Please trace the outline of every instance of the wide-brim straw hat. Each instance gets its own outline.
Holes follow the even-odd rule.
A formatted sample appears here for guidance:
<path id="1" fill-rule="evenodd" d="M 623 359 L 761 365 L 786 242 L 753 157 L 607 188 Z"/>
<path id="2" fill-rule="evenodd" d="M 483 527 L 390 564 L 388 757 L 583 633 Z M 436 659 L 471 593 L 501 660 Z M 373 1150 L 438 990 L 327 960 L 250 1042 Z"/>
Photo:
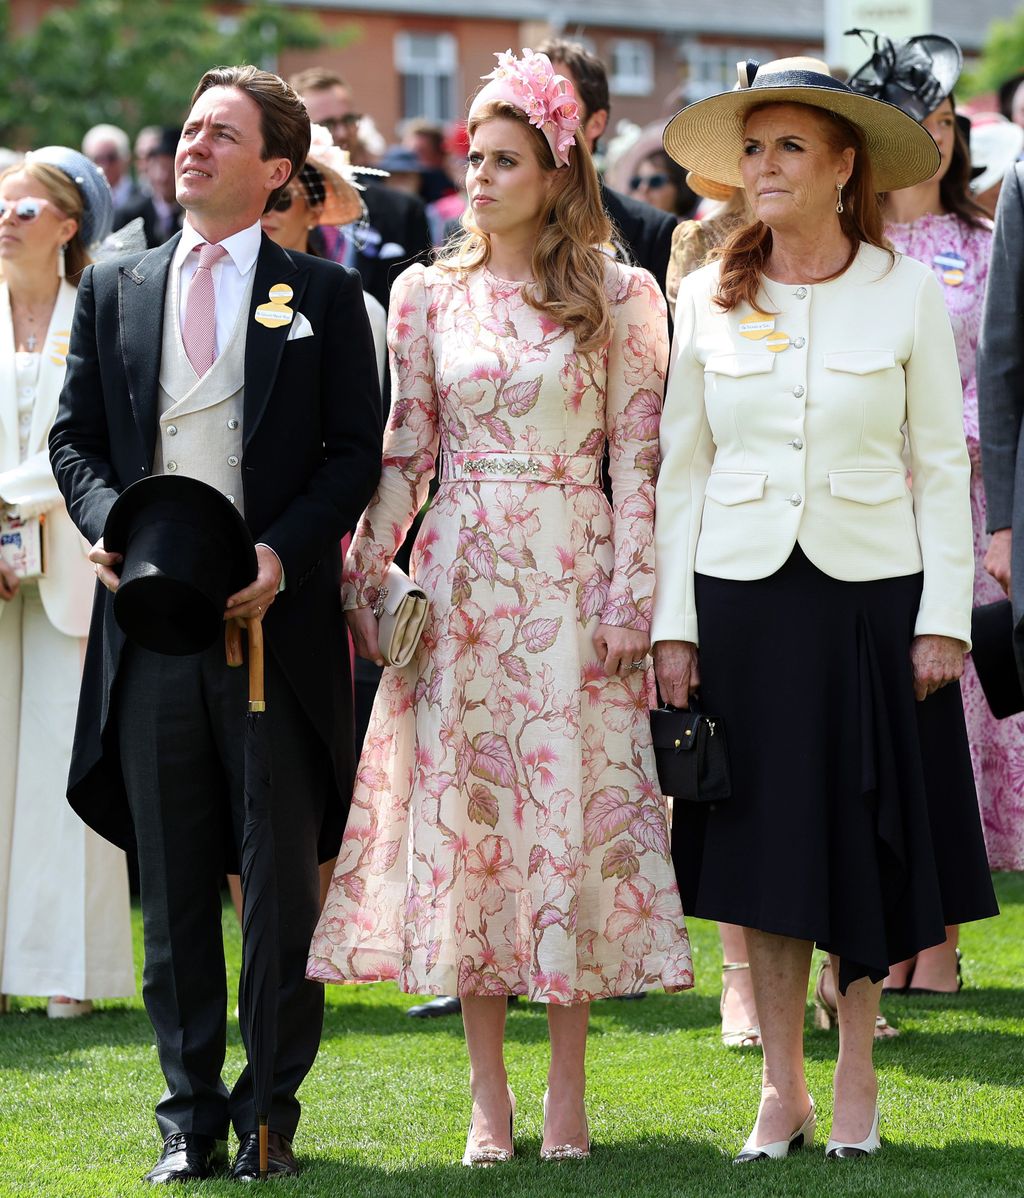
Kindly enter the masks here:
<path id="1" fill-rule="evenodd" d="M 312 151 L 307 158 L 307 164 L 319 172 L 324 181 L 324 199 L 318 223 L 324 225 L 336 226 L 348 224 L 359 219 L 364 213 L 363 202 L 356 188 L 322 157 Z"/>
<path id="2" fill-rule="evenodd" d="M 940 154 L 929 132 L 894 105 L 853 92 L 847 85 L 830 76 L 826 63 L 810 58 L 780 59 L 759 69 L 749 85 L 694 102 L 675 115 L 665 128 L 664 147 L 674 160 L 698 174 L 724 185 L 743 186 L 740 168 L 745 120 L 752 108 L 775 103 L 801 104 L 835 113 L 852 123 L 862 136 L 878 191 L 893 191 L 919 183 L 933 175 L 940 165 Z"/>
<path id="3" fill-rule="evenodd" d="M 731 185 L 719 183 L 691 170 L 686 173 L 686 183 L 692 191 L 704 198 L 714 201 L 726 202 L 730 199 L 736 189 Z"/>

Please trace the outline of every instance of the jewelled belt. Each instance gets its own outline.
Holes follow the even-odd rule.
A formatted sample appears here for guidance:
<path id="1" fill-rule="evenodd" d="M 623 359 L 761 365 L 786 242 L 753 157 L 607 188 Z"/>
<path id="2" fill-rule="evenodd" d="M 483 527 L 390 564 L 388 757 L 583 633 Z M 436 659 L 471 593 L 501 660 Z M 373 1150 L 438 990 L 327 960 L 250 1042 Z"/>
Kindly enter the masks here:
<path id="1" fill-rule="evenodd" d="M 601 459 L 588 455 L 564 455 L 535 453 L 477 452 L 444 452 L 440 483 L 447 483 L 472 481 L 533 482 L 549 485 L 574 486 L 599 486 L 601 479 Z"/>

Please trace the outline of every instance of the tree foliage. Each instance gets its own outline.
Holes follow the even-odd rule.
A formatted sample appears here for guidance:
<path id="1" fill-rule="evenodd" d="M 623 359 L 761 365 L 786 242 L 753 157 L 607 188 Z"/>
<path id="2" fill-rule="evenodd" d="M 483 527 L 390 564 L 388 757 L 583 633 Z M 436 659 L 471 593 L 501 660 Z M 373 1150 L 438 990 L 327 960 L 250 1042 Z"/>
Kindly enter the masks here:
<path id="1" fill-rule="evenodd" d="M 992 21 L 980 59 L 974 71 L 964 72 L 957 90 L 958 95 L 962 94 L 966 97 L 997 90 L 1004 81 L 1019 73 L 1024 65 L 1024 8 L 1019 8 L 1010 19 Z"/>
<path id="2" fill-rule="evenodd" d="M 22 149 L 52 143 L 77 145 L 86 129 L 98 122 L 111 122 L 133 133 L 144 125 L 180 123 L 194 85 L 205 70 L 216 64 L 252 62 L 273 70 L 281 51 L 290 48 L 315 49 L 347 40 L 327 34 L 318 18 L 289 11 L 266 0 L 245 4 L 231 17 L 211 13 L 205 0 L 81 0 L 69 6 L 50 9 L 32 32 L 11 36 L 9 3 L 0 0 L 0 75 L 7 83 L 0 92 L 0 144 Z"/>

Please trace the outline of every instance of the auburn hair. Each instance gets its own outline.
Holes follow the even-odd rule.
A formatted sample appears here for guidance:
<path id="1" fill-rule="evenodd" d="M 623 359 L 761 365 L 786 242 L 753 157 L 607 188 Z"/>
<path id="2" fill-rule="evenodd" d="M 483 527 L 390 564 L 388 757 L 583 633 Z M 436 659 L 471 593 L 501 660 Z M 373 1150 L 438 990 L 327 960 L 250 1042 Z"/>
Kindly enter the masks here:
<path id="1" fill-rule="evenodd" d="M 843 212 L 837 215 L 841 229 L 850 243 L 850 253 L 841 268 L 827 277 L 810 281 L 825 282 L 840 276 L 849 268 L 857 254 L 861 243 L 865 242 L 889 252 L 891 260 L 896 260 L 892 248 L 885 236 L 881 201 L 875 190 L 872 167 L 861 135 L 856 126 L 841 116 L 828 110 L 806 105 L 807 109 L 814 114 L 829 146 L 836 155 L 849 147 L 855 150 L 853 169 L 842 191 Z M 770 227 L 762 221 L 755 220 L 735 231 L 708 259 L 718 258 L 721 262 L 719 283 L 714 302 L 722 311 L 730 311 L 744 303 L 757 309 L 760 288 L 773 245 L 773 235 Z M 746 116 L 770 105 L 765 104 L 749 109 Z"/>
<path id="2" fill-rule="evenodd" d="M 533 282 L 523 290 L 527 304 L 574 332 L 579 352 L 586 353 L 601 349 L 611 340 L 612 324 L 606 281 L 608 258 L 598 247 L 611 239 L 611 226 L 602 204 L 598 176 L 590 153 L 577 131 L 568 166 L 558 167 L 544 134 L 530 122 L 520 109 L 506 101 L 491 101 L 472 114 L 467 126 L 470 139 L 481 125 L 493 119 L 515 120 L 527 130 L 540 167 L 555 177 L 540 217 L 539 233 L 532 254 Z M 487 265 L 491 254 L 490 237 L 476 225 L 471 208 L 467 208 L 461 219 L 463 233 L 457 233 L 442 250 L 436 262 L 440 268 L 459 273 Z"/>
<path id="3" fill-rule="evenodd" d="M 13 164 L 0 173 L 0 181 L 19 174 L 24 174 L 41 187 L 45 197 L 58 209 L 63 216 L 75 220 L 77 227 L 75 233 L 64 246 L 64 270 L 68 282 L 77 287 L 81 273 L 92 262 L 81 233 L 84 215 L 84 200 L 81 191 L 67 174 L 55 166 L 29 159 Z"/>

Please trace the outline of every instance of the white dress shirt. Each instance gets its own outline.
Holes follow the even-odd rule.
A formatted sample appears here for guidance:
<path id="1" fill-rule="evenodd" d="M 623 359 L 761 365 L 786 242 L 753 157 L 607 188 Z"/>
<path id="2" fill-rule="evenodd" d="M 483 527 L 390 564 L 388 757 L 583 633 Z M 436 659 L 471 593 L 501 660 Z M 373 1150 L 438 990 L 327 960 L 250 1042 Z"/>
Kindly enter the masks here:
<path id="1" fill-rule="evenodd" d="M 233 331 L 250 277 L 255 268 L 262 239 L 262 224 L 258 222 L 218 242 L 228 253 L 211 267 L 215 296 L 215 345 L 218 356 Z M 177 278 L 179 322 L 183 335 L 190 283 L 198 267 L 198 253 L 196 247 L 207 244 L 206 239 L 195 230 L 186 217 L 183 223 L 181 237 L 172 260 L 173 277 Z M 285 589 L 285 578 L 282 564 L 278 594 Z M 274 553 L 280 563 L 280 555 L 270 546 L 258 541 L 257 546 L 263 545 Z"/>

